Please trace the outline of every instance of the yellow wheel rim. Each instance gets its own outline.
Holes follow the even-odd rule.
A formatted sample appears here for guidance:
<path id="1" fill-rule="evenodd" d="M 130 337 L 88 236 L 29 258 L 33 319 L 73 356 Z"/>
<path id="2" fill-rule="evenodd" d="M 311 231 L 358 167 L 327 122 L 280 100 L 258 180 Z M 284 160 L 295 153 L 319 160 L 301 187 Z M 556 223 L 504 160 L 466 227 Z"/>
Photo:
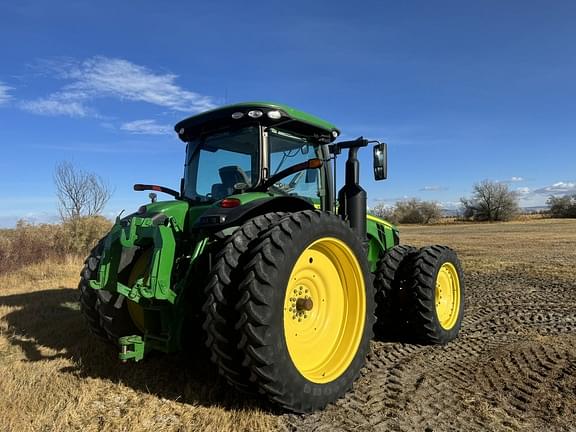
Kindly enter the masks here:
<path id="1" fill-rule="evenodd" d="M 148 277 L 149 262 L 152 253 L 152 249 L 149 249 L 142 253 L 132 267 L 128 280 L 128 286 L 132 287 L 137 280 L 143 276 Z M 127 308 L 130 316 L 133 322 L 139 330 L 143 333 L 145 332 L 144 311 L 141 305 L 131 300 L 127 299 Z"/>
<path id="2" fill-rule="evenodd" d="M 459 315 L 461 298 L 460 283 L 457 271 L 452 263 L 446 262 L 441 267 L 438 273 L 436 281 L 435 298 L 436 313 L 440 324 L 445 330 L 449 330 L 453 328 L 457 321 Z"/>
<path id="3" fill-rule="evenodd" d="M 285 295 L 283 316 L 285 341 L 292 361 L 299 372 L 308 380 L 317 383 L 325 383 L 333 381 L 345 372 L 355 357 L 363 335 L 366 311 L 365 283 L 360 265 L 352 250 L 343 242 L 335 238 L 327 237 L 315 241 L 305 249 L 297 260 L 292 270 Z"/>

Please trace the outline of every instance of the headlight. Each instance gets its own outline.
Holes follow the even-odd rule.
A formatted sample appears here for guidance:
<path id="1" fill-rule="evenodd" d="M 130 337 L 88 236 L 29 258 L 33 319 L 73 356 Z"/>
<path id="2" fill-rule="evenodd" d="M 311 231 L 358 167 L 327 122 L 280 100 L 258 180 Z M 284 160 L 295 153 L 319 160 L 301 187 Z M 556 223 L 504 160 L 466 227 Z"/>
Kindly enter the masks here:
<path id="1" fill-rule="evenodd" d="M 259 110 L 252 110 L 248 112 L 248 116 L 252 118 L 258 118 L 262 116 L 263 114 L 263 112 Z"/>

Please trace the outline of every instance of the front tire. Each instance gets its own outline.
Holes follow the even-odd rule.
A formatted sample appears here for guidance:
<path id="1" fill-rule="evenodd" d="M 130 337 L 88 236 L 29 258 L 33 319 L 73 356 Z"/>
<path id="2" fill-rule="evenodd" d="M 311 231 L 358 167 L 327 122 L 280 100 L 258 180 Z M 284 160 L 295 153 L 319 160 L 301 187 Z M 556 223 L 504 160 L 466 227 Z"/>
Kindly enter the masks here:
<path id="1" fill-rule="evenodd" d="M 84 267 L 80 274 L 81 278 L 79 284 L 80 295 L 79 299 L 81 312 L 93 334 L 108 342 L 116 345 L 120 336 L 140 334 L 140 332 L 132 320 L 128 307 L 128 300 L 121 294 L 103 290 L 95 290 L 89 286 L 89 281 L 96 277 L 100 263 L 104 243 L 102 239 L 86 259 Z M 121 268 L 125 269 L 130 262 L 133 256 L 125 256 L 121 263 Z"/>
<path id="2" fill-rule="evenodd" d="M 241 285 L 242 296 L 237 306 L 240 316 L 239 326 L 242 336 L 240 345 L 245 357 L 244 362 L 250 370 L 252 381 L 269 400 L 285 409 L 297 412 L 308 412 L 320 409 L 348 391 L 359 374 L 368 351 L 374 322 L 374 294 L 364 248 L 361 241 L 339 217 L 318 211 L 301 211 L 285 217 L 265 231 L 250 251 L 245 277 Z"/>
<path id="3" fill-rule="evenodd" d="M 80 310 L 91 332 L 95 335 L 104 340 L 108 341 L 107 335 L 100 322 L 100 316 L 97 309 L 98 297 L 97 292 L 89 286 L 89 280 L 94 278 L 98 269 L 101 256 L 101 252 L 103 247 L 103 243 L 101 240 L 91 251 L 89 255 L 84 262 L 84 266 L 80 274 L 80 279 L 78 287 L 80 294 L 79 296 Z"/>

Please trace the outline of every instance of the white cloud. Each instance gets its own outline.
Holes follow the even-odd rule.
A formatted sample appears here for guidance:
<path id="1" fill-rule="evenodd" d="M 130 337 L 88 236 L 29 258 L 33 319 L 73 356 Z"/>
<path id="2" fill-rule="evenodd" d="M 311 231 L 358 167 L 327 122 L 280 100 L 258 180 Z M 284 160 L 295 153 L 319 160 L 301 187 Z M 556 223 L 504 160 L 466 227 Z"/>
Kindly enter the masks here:
<path id="1" fill-rule="evenodd" d="M 504 180 L 498 181 L 499 183 L 503 183 L 508 184 L 513 183 L 524 182 L 526 179 L 524 177 L 518 176 L 512 176 L 511 178 Z"/>
<path id="2" fill-rule="evenodd" d="M 0 83 L 0 105 L 7 103 L 12 97 L 9 93 L 12 88 L 8 86 L 1 82 Z"/>
<path id="3" fill-rule="evenodd" d="M 420 189 L 420 191 L 429 192 L 445 191 L 449 188 L 443 186 L 433 185 L 431 186 L 424 186 L 424 187 Z"/>
<path id="4" fill-rule="evenodd" d="M 103 57 L 95 57 L 82 61 L 69 60 L 58 62 L 47 62 L 47 69 L 59 78 L 68 81 L 59 91 L 39 99 L 22 103 L 21 108 L 41 114 L 79 116 L 80 111 L 85 116 L 95 112 L 86 107 L 86 103 L 91 100 L 101 98 L 112 98 L 137 102 L 144 102 L 177 111 L 198 112 L 216 107 L 211 98 L 185 89 L 176 84 L 177 75 L 166 73 L 156 73 L 145 67 L 122 59 Z M 75 103 L 74 109 L 64 109 L 62 105 Z"/>
<path id="5" fill-rule="evenodd" d="M 155 120 L 144 119 L 146 120 L 137 120 L 125 123 L 120 126 L 120 130 L 126 131 L 133 134 L 140 134 L 159 135 L 168 134 L 172 132 L 172 128 L 167 125 L 158 124 Z"/>
<path id="6" fill-rule="evenodd" d="M 576 182 L 566 182 L 560 181 L 551 185 L 536 190 L 533 192 L 537 194 L 556 195 L 561 195 L 572 194 L 576 193 Z"/>
<path id="7" fill-rule="evenodd" d="M 87 107 L 80 101 L 62 100 L 54 96 L 49 96 L 51 97 L 27 101 L 23 101 L 19 104 L 20 108 L 35 114 L 54 116 L 63 115 L 73 117 L 86 117 L 94 114 L 93 110 Z"/>
<path id="8" fill-rule="evenodd" d="M 576 182 L 566 182 L 560 181 L 550 185 L 536 189 L 532 189 L 527 187 L 520 187 L 515 190 L 519 196 L 520 202 L 523 207 L 545 207 L 548 197 L 552 195 L 556 196 L 560 196 L 576 194 Z"/>
<path id="9" fill-rule="evenodd" d="M 521 196 L 529 194 L 531 191 L 532 190 L 528 187 L 520 187 L 516 189 L 516 192 Z"/>

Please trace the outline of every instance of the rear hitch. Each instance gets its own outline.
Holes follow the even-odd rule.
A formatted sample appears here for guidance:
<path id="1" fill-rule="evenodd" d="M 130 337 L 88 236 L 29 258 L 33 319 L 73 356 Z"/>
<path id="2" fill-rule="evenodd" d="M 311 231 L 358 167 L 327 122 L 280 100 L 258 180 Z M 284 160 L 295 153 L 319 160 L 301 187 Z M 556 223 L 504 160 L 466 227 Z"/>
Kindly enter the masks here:
<path id="1" fill-rule="evenodd" d="M 129 359 L 137 362 L 144 358 L 145 350 L 145 346 L 144 341 L 141 336 L 135 335 L 120 337 L 118 341 L 121 349 L 119 356 L 120 360 L 125 364 Z"/>

